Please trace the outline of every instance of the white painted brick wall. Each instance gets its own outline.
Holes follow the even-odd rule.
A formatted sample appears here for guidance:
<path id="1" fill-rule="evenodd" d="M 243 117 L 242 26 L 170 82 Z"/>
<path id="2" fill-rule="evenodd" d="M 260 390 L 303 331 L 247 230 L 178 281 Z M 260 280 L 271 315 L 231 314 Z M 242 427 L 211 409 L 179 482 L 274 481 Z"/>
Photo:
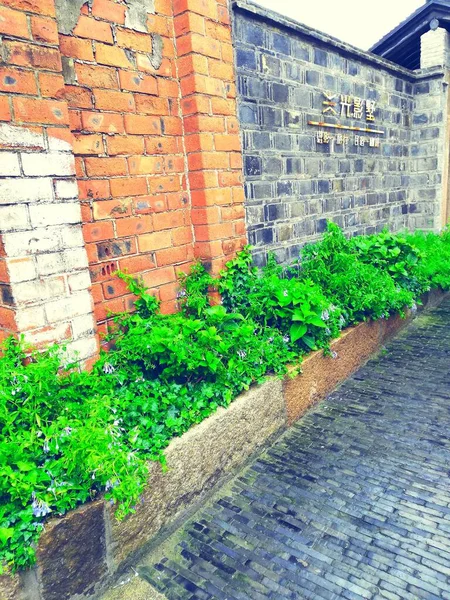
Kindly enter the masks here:
<path id="1" fill-rule="evenodd" d="M 68 283 L 70 291 L 76 291 L 88 289 L 91 285 L 91 281 L 90 276 L 88 272 L 84 270 L 82 272 L 74 274 L 68 276 Z"/>
<path id="2" fill-rule="evenodd" d="M 81 291 L 68 297 L 50 301 L 45 304 L 46 317 L 49 323 L 55 323 L 72 319 L 74 317 L 92 313 L 92 297 L 88 291 Z"/>
<path id="3" fill-rule="evenodd" d="M 21 174 L 19 158 L 17 154 L 10 152 L 0 152 L 0 177 L 9 176 L 20 176 Z"/>
<path id="4" fill-rule="evenodd" d="M 71 338 L 71 330 L 70 325 L 66 323 L 62 323 L 54 326 L 47 326 L 41 329 L 25 332 L 25 340 L 31 344 L 40 347 L 44 347 L 54 342 L 62 342 Z"/>
<path id="5" fill-rule="evenodd" d="M 56 198 L 61 199 L 78 199 L 78 188 L 77 184 L 75 180 L 57 180 L 54 182 L 55 190 L 55 194 Z"/>
<path id="6" fill-rule="evenodd" d="M 70 224 L 81 223 L 81 207 L 79 201 L 75 202 L 30 205 L 30 217 L 32 227 L 38 227 L 61 224 Z"/>
<path id="7" fill-rule="evenodd" d="M 7 258 L 6 261 L 9 273 L 9 279 L 11 283 L 16 283 L 33 280 L 37 277 L 37 272 L 34 258 L 30 257 L 24 257 L 15 259 Z"/>
<path id="8" fill-rule="evenodd" d="M 65 248 L 84 247 L 84 241 L 82 231 L 80 225 L 67 225 L 65 226 L 58 226 L 58 232 L 60 237 Z"/>
<path id="9" fill-rule="evenodd" d="M 20 331 L 32 329 L 32 330 L 40 328 L 45 327 L 47 323 L 45 315 L 45 310 L 43 306 L 37 305 L 39 306 L 27 307 L 21 308 L 18 312 L 17 310 L 16 319 L 17 325 Z"/>
<path id="10" fill-rule="evenodd" d="M 75 317 L 72 321 L 72 330 L 74 339 L 91 335 L 95 333 L 95 323 L 94 318 L 92 314 L 82 315 L 84 316 Z"/>
<path id="11" fill-rule="evenodd" d="M 25 332 L 28 342 L 41 346 L 56 341 L 69 341 L 71 359 L 85 360 L 94 356 L 98 351 L 90 287 L 91 283 L 81 225 L 81 212 L 75 175 L 75 163 L 70 143 L 53 137 L 49 132 L 38 134 L 23 127 L 0 124 L 0 214 L 0 233 L 5 250 L 10 283 L 15 301 L 16 322 L 20 331 Z"/>
<path id="12" fill-rule="evenodd" d="M 21 304 L 36 303 L 36 299 L 43 300 L 52 299 L 66 296 L 67 290 L 63 276 L 58 278 L 41 279 L 37 279 L 33 281 L 28 281 L 20 283 L 16 283 L 14 287 L 14 295 L 16 302 Z"/>
<path id="13" fill-rule="evenodd" d="M 46 276 L 61 273 L 69 273 L 75 270 L 86 270 L 88 265 L 85 248 L 76 248 L 74 249 L 61 251 L 61 252 L 38 255 L 36 258 L 38 273 L 41 276 Z"/>
<path id="14" fill-rule="evenodd" d="M 37 228 L 23 232 L 5 233 L 3 236 L 3 241 L 7 256 L 12 257 L 17 257 L 54 251 L 62 250 L 62 243 L 57 233 L 54 229 Z"/>
<path id="15" fill-rule="evenodd" d="M 0 146 L 4 148 L 21 149 L 25 148 L 33 150 L 42 150 L 46 147 L 44 135 L 30 130 L 23 127 L 11 125 L 7 123 L 0 123 Z M 66 143 L 66 150 L 68 148 Z"/>
<path id="16" fill-rule="evenodd" d="M 0 180 L 0 204 L 32 203 L 44 201 L 49 202 L 53 200 L 53 183 L 51 178 L 37 178 L 33 179 L 19 178 L 5 178 Z"/>
<path id="17" fill-rule="evenodd" d="M 92 336 L 90 336 L 73 342 L 67 345 L 67 351 L 65 355 L 65 363 L 68 364 L 75 361 L 79 361 L 81 362 L 95 355 L 98 351 L 97 340 Z"/>
<path id="18" fill-rule="evenodd" d="M 75 164 L 73 155 L 68 153 L 46 152 L 48 153 L 22 153 L 21 157 L 24 174 L 27 176 L 37 176 L 39 177 L 51 175 L 56 176 L 66 176 L 75 174 Z"/>
<path id="19" fill-rule="evenodd" d="M 0 232 L 4 232 L 28 229 L 30 225 L 28 206 L 24 204 L 19 205 L 0 205 Z"/>
<path id="20" fill-rule="evenodd" d="M 439 28 L 435 30 L 430 30 L 421 36 L 421 46 L 420 67 L 423 69 L 438 66 L 444 66 L 449 64 L 449 35 L 446 29 Z"/>

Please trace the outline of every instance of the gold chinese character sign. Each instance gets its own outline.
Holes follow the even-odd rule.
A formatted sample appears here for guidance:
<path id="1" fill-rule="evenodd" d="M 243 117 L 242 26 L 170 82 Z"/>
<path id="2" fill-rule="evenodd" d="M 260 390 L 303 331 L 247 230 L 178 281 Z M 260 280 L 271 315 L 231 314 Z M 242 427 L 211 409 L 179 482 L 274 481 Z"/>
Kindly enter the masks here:
<path id="1" fill-rule="evenodd" d="M 361 120 L 365 119 L 366 122 L 371 123 L 375 122 L 375 118 L 376 102 L 372 100 L 365 100 L 358 97 L 345 94 L 334 94 L 330 92 L 323 92 L 324 99 L 322 103 L 323 107 L 322 114 L 330 116 L 337 116 Z M 384 131 L 368 127 L 346 125 L 330 123 L 319 121 L 308 121 L 309 125 L 332 129 L 336 129 L 384 135 Z M 379 145 L 373 145 L 369 144 L 373 147 L 379 147 Z"/>

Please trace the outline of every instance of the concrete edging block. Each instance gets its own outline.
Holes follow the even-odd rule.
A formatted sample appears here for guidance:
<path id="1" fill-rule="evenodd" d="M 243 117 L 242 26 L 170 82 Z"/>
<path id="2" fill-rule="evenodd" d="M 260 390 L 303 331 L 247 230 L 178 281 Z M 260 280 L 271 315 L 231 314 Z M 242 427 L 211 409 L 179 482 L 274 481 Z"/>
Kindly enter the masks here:
<path id="1" fill-rule="evenodd" d="M 281 380 L 272 379 L 259 386 L 254 387 L 231 403 L 227 409 L 219 408 L 217 412 L 192 428 L 181 437 L 173 440 L 165 452 L 168 470 L 164 474 L 159 464 L 152 464 L 149 484 L 143 495 L 143 503 L 138 506 L 135 514 L 131 515 L 121 522 L 117 522 L 109 510 L 111 529 L 111 552 L 114 564 L 119 565 L 131 554 L 153 538 L 163 526 L 167 526 L 193 504 L 197 503 L 224 477 L 249 458 L 270 439 L 286 427 L 286 415 Z"/>

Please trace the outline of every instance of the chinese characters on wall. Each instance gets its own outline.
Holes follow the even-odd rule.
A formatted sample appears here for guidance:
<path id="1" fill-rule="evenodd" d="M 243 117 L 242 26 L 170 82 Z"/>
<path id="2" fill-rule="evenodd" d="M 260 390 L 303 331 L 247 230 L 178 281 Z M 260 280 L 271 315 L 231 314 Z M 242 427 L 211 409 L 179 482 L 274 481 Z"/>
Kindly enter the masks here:
<path id="1" fill-rule="evenodd" d="M 339 134 L 333 134 L 326 131 L 318 131 L 316 134 L 316 142 L 319 144 L 328 144 L 333 143 L 337 145 L 348 146 L 351 142 L 354 146 L 358 146 L 362 147 L 367 146 L 374 148 L 380 148 L 380 139 L 373 137 L 367 137 L 360 135 L 355 135 L 351 139 L 349 135 Z"/>
<path id="2" fill-rule="evenodd" d="M 320 121 L 308 121 L 309 125 L 320 127 L 320 130 L 316 132 L 315 138 L 317 145 L 328 145 L 332 152 L 336 146 L 347 148 L 351 146 L 358 147 L 380 148 L 381 144 L 380 135 L 384 135 L 384 131 L 375 128 L 374 124 L 376 119 L 375 113 L 376 107 L 376 101 L 368 100 L 346 94 L 334 94 L 330 92 L 323 92 L 324 99 L 322 103 L 322 115 L 330 117 L 339 117 L 345 119 L 354 119 L 364 121 L 359 125 L 347 125 L 339 122 L 335 123 Z M 343 130 L 347 133 L 336 132 L 332 130 Z M 349 132 L 357 132 L 352 134 Z"/>
<path id="3" fill-rule="evenodd" d="M 324 92 L 323 94 L 326 99 L 323 102 L 324 108 L 322 113 L 331 116 L 340 116 L 348 118 L 359 119 L 364 119 L 368 122 L 375 122 L 375 116 L 376 102 L 372 100 L 365 100 L 358 97 L 343 94 L 339 95 Z"/>

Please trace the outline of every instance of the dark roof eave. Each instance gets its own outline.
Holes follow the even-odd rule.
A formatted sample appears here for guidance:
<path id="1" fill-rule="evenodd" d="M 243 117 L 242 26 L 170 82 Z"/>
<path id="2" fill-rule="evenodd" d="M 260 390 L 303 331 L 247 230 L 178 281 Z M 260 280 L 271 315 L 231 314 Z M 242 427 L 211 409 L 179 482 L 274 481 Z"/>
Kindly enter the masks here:
<path id="1" fill-rule="evenodd" d="M 393 52 L 396 47 L 408 42 L 408 40 L 420 33 L 425 33 L 428 29 L 430 21 L 435 18 L 442 22 L 446 22 L 447 26 L 450 26 L 450 2 L 447 0 L 431 0 L 426 4 L 419 8 L 404 21 L 382 38 L 370 48 L 370 51 L 380 56 L 385 56 Z"/>

